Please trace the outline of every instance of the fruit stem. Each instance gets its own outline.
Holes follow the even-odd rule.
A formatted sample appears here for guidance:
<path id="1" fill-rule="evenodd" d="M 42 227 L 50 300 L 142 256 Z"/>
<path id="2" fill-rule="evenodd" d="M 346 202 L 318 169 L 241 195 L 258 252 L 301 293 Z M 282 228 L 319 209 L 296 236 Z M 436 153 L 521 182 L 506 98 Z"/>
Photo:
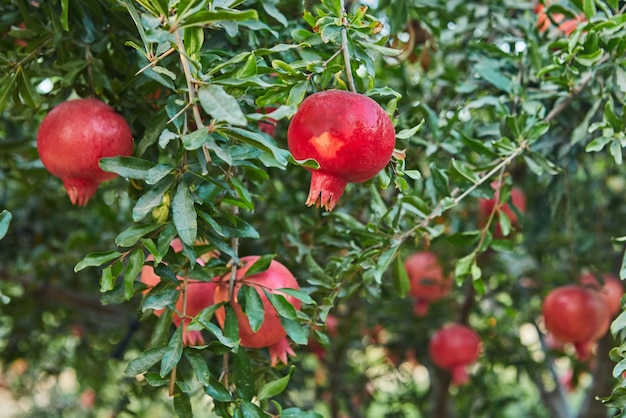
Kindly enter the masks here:
<path id="1" fill-rule="evenodd" d="M 348 44 L 347 29 L 347 24 L 348 24 L 345 4 L 345 0 L 340 0 L 342 27 L 343 25 L 341 32 L 342 44 L 341 48 L 343 52 L 345 67 L 346 74 L 350 91 L 357 93 L 352 73 L 351 65 L 350 60 L 350 53 Z"/>

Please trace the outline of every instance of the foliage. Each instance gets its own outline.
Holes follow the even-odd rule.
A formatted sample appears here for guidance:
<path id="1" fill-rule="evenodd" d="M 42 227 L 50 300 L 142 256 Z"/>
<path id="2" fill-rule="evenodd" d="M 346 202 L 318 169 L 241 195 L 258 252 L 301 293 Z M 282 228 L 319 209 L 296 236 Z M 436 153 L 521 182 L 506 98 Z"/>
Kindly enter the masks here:
<path id="1" fill-rule="evenodd" d="M 582 272 L 626 272 L 621 226 L 626 222 L 623 166 L 626 24 L 623 1 L 611 0 L 544 2 L 553 26 L 540 32 L 533 1 L 432 1 L 308 2 L 269 0 L 64 0 L 57 2 L 16 0 L 0 6 L 0 278 L 0 367 L 15 394 L 26 397 L 41 388 L 36 383 L 74 371 L 77 393 L 96 392 L 94 411 L 151 416 L 168 411 L 182 417 L 212 413 L 221 417 L 306 416 L 532 416 L 541 417 L 606 416 L 624 407 L 626 395 L 621 375 L 626 368 L 626 315 L 622 313 L 597 346 L 595 364 L 577 361 L 571 350 L 548 348 L 540 319 L 542 298 L 555 286 L 575 282 Z M 287 149 L 286 133 L 289 119 L 307 94 L 332 88 L 354 89 L 375 99 L 393 119 L 397 140 L 395 158 L 370 182 L 349 186 L 334 212 L 304 207 L 313 161 L 294 161 Z M 228 304 L 224 330 L 214 320 L 215 305 L 197 315 L 189 327 L 206 335 L 204 346 L 182 346 L 183 322 L 177 329 L 170 324 L 176 305 L 178 277 L 205 281 L 235 272 L 240 256 L 265 255 L 252 269 L 262 272 L 275 257 L 297 277 L 302 291 L 289 291 L 304 304 L 298 312 L 281 296 L 271 297 L 298 356 L 271 368 L 268 350 L 240 347 L 234 313 Z M 59 180 L 48 175 L 38 158 L 35 142 L 38 123 L 53 106 L 71 98 L 94 96 L 106 101 L 130 122 L 136 143 L 134 155 L 100 160 L 102 168 L 120 177 L 103 185 L 86 208 L 71 207 Z M 470 324 L 482 338 L 483 350 L 466 387 L 450 387 L 450 376 L 434 366 L 427 355 L 428 338 L 450 321 Z M 413 314 L 403 259 L 424 248 L 437 253 L 457 286 L 422 319 Z M 500 202 L 507 202 L 512 186 L 523 188 L 529 203 L 516 232 L 502 211 L 493 211 L 484 225 L 479 222 L 477 199 L 493 197 L 493 180 L 501 182 Z M 138 277 L 149 253 L 163 282 L 146 293 Z M 258 301 L 246 285 L 238 296 L 254 328 L 259 327 Z M 90 416 L 90 403 L 78 398 L 58 407 L 60 415 Z M 558 29 L 557 14 L 568 19 L 585 15 L 569 36 Z M 558 376 L 571 366 L 573 393 L 567 394 Z M 174 237 L 183 241 L 181 254 L 168 250 Z M 339 319 L 337 334 L 326 325 L 329 314 Z M 202 266 L 195 260 L 208 251 L 217 254 Z M 493 238 L 494 224 L 499 223 L 505 238 Z M 273 136 L 262 128 L 264 123 L 276 124 Z M 310 347 L 317 343 L 326 348 L 315 356 Z M 158 319 L 151 311 L 167 309 Z"/>

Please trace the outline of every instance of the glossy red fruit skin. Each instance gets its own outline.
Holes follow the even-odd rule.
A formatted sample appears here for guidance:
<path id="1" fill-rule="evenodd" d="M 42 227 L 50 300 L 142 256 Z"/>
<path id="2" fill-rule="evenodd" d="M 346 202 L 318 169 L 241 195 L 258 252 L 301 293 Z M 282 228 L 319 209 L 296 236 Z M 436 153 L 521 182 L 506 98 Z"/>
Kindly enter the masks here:
<path id="1" fill-rule="evenodd" d="M 40 158 L 44 166 L 51 174 L 62 179 L 69 197 L 74 205 L 84 206 L 95 193 L 100 183 L 115 178 L 116 174 L 102 171 L 97 163 L 102 157 L 131 156 L 133 149 L 132 134 L 128 123 L 108 105 L 97 99 L 88 98 L 67 101 L 58 105 L 47 114 L 40 125 L 37 136 L 37 146 Z"/>
<path id="2" fill-rule="evenodd" d="M 407 258 L 404 263 L 410 282 L 410 288 L 409 293 L 415 300 L 414 312 L 419 316 L 424 316 L 427 312 L 429 304 L 446 296 L 451 291 L 452 282 L 450 278 L 445 276 L 443 269 L 434 253 L 427 251 L 423 251 L 414 254 Z"/>
<path id="3" fill-rule="evenodd" d="M 240 343 L 243 347 L 260 348 L 273 346 L 287 335 L 283 328 L 278 314 L 264 293 L 263 289 L 275 294 L 281 294 L 293 305 L 296 310 L 300 309 L 301 303 L 298 299 L 275 290 L 282 288 L 300 289 L 297 281 L 288 269 L 276 260 L 272 260 L 270 266 L 267 270 L 244 278 L 246 271 L 261 257 L 257 256 L 246 256 L 241 258 L 242 266 L 237 271 L 234 289 L 234 298 L 232 305 L 238 320 Z M 263 303 L 265 315 L 264 321 L 257 332 L 253 332 L 250 326 L 248 317 L 244 313 L 237 301 L 237 295 L 243 283 L 253 286 L 258 293 Z M 214 295 L 214 303 L 228 302 L 229 296 L 229 274 L 217 279 L 217 285 Z M 218 323 L 223 329 L 225 320 L 226 310 L 222 307 L 215 312 Z"/>
<path id="4" fill-rule="evenodd" d="M 499 208 L 509 219 L 513 230 L 519 229 L 519 223 L 517 214 L 513 210 L 510 205 L 510 203 L 521 213 L 526 212 L 526 196 L 522 189 L 513 186 L 510 193 L 510 202 L 503 203 Z M 499 199 L 499 186 L 497 182 L 492 182 L 491 186 L 495 191 L 494 198 L 489 199 L 479 198 L 479 223 L 481 227 L 485 225 L 490 215 L 493 211 L 495 206 Z M 497 222 L 493 233 L 493 237 L 497 239 L 505 238 L 504 237 L 501 226 L 499 222 Z M 497 221 L 497 215 L 494 215 L 496 220 Z"/>
<path id="5" fill-rule="evenodd" d="M 467 326 L 458 324 L 454 324 L 446 326 L 435 332 L 430 341 L 428 349 L 431 359 L 438 367 L 450 371 L 452 375 L 452 383 L 456 385 L 461 385 L 468 382 L 468 378 L 466 367 L 477 359 L 480 353 L 480 338 L 476 332 Z"/>
<path id="6" fill-rule="evenodd" d="M 556 288 L 547 294 L 543 302 L 542 311 L 546 329 L 559 341 L 573 344 L 580 359 L 584 360 L 589 357 L 593 343 L 607 333 L 611 319 L 609 308 L 603 297 L 595 290 L 576 285 L 567 285 Z"/>
<path id="7" fill-rule="evenodd" d="M 589 287 L 600 292 L 600 293 L 605 299 L 612 317 L 616 316 L 621 310 L 621 299 L 624 293 L 623 283 L 616 277 L 610 274 L 603 274 L 602 276 L 603 282 L 601 286 L 595 275 L 591 273 L 584 273 L 580 278 L 580 284 L 583 286 Z"/>
<path id="8" fill-rule="evenodd" d="M 391 120 L 382 107 L 374 100 L 364 95 L 340 90 L 329 90 L 315 93 L 305 99 L 290 122 L 288 130 L 288 146 L 295 160 L 315 159 L 319 164 L 319 169 L 313 170 L 309 194 L 306 204 L 320 206 L 332 211 L 344 191 L 347 183 L 361 183 L 373 177 L 389 163 L 395 144 L 395 131 Z"/>

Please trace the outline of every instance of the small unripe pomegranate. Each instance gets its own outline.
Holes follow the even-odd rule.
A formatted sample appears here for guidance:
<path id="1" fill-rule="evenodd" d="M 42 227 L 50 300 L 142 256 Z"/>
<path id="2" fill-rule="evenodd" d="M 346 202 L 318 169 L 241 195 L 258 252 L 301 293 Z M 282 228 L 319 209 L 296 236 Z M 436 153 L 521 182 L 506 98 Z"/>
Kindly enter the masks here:
<path id="1" fill-rule="evenodd" d="M 319 164 L 319 168 L 312 171 L 311 184 L 306 204 L 320 206 L 330 211 L 334 209 L 347 184 L 363 182 L 373 177 L 389 163 L 395 144 L 395 131 L 390 118 L 376 101 L 364 95 L 340 90 L 329 90 L 315 93 L 304 100 L 291 121 L 288 130 L 288 146 L 295 160 L 315 159 Z"/>
<path id="2" fill-rule="evenodd" d="M 589 357 L 594 342 L 607 333 L 611 319 L 609 308 L 604 298 L 595 290 L 576 285 L 565 285 L 552 290 L 544 299 L 542 310 L 546 329 L 559 341 L 573 344 L 580 359 L 584 360 Z"/>
<path id="3" fill-rule="evenodd" d="M 115 178 L 116 174 L 103 171 L 98 164 L 100 159 L 105 157 L 130 156 L 133 149 L 132 134 L 128 123 L 108 105 L 97 99 L 88 98 L 63 102 L 51 110 L 42 121 L 37 134 L 37 148 L 43 165 L 51 174 L 62 179 L 71 202 L 75 205 L 84 206 L 95 193 L 100 183 Z"/>
<path id="4" fill-rule="evenodd" d="M 414 312 L 420 316 L 424 316 L 427 312 L 429 304 L 446 296 L 451 289 L 452 282 L 450 277 L 445 277 L 442 266 L 439 263 L 435 254 L 428 251 L 422 251 L 414 254 L 407 258 L 404 263 L 410 282 L 410 289 L 409 294 L 415 299 Z"/>
<path id="5" fill-rule="evenodd" d="M 456 385 L 461 385 L 467 383 L 469 379 L 467 372 L 467 366 L 472 363 L 479 357 L 480 351 L 480 339 L 477 333 L 472 329 L 464 325 L 456 324 L 452 324 L 444 327 L 436 332 L 432 337 L 429 344 L 429 354 L 433 362 L 439 367 L 451 371 L 452 383 Z"/>
<path id="6" fill-rule="evenodd" d="M 184 300 L 181 286 L 180 288 L 180 294 L 176 304 L 176 311 L 182 313 L 185 307 L 185 327 L 183 330 L 183 345 L 187 346 L 204 345 L 204 340 L 200 331 L 190 331 L 186 330 L 186 326 L 190 323 L 192 318 L 199 314 L 202 310 L 212 305 L 216 286 L 215 282 L 204 282 L 191 279 L 187 280 L 186 295 L 186 306 L 184 306 Z M 147 294 L 151 288 L 157 285 L 161 279 L 154 271 L 154 268 L 150 263 L 143 266 L 140 277 L 141 282 L 150 287 L 142 293 Z M 177 252 L 182 251 L 182 243 L 177 239 L 172 242 L 170 246 Z M 172 322 L 178 327 L 183 319 L 181 316 L 175 313 L 172 318 Z M 214 255 L 210 253 L 196 260 L 198 264 L 204 265 L 205 260 Z M 153 312 L 156 316 L 162 315 L 164 309 L 160 309 Z M 154 258 L 150 254 L 145 261 L 150 261 Z M 183 282 L 184 278 L 177 276 L 178 280 Z"/>
<path id="7" fill-rule="evenodd" d="M 262 272 L 245 277 L 246 271 L 261 257 L 257 256 L 247 256 L 241 258 L 242 266 L 238 269 L 235 281 L 232 305 L 238 321 L 240 344 L 245 347 L 258 348 L 274 346 L 287 336 L 282 326 L 279 315 L 265 294 L 264 290 L 276 294 L 281 294 L 293 305 L 296 310 L 300 309 L 301 303 L 298 299 L 275 290 L 285 288 L 300 289 L 297 281 L 288 269 L 276 260 L 272 260 L 268 269 Z M 237 297 L 239 290 L 243 284 L 253 286 L 259 295 L 264 307 L 264 321 L 256 333 L 252 331 L 248 318 L 237 301 Z M 229 274 L 216 279 L 217 285 L 214 295 L 214 303 L 220 303 L 229 301 Z M 216 311 L 215 315 L 219 324 L 223 329 L 225 320 L 226 310 L 222 307 Z"/>
<path id="8" fill-rule="evenodd" d="M 580 283 L 582 286 L 589 287 L 598 291 L 605 299 L 612 317 L 621 311 L 621 299 L 624 293 L 624 289 L 621 280 L 610 274 L 602 274 L 603 284 L 601 285 L 595 276 L 591 273 L 584 273 L 580 279 Z"/>
<path id="9" fill-rule="evenodd" d="M 479 198 L 479 225 L 483 227 L 494 210 L 503 212 L 509 219 L 513 230 L 519 229 L 518 218 L 516 214 L 508 203 L 502 203 L 498 208 L 494 207 L 498 204 L 499 198 L 499 192 L 500 186 L 498 182 L 494 181 L 490 185 L 495 191 L 494 197 L 490 199 Z M 526 198 L 524 193 L 520 188 L 512 187 L 510 194 L 510 201 L 517 210 L 523 214 L 526 210 Z M 500 223 L 497 221 L 493 234 L 494 238 L 499 239 L 504 237 Z"/>

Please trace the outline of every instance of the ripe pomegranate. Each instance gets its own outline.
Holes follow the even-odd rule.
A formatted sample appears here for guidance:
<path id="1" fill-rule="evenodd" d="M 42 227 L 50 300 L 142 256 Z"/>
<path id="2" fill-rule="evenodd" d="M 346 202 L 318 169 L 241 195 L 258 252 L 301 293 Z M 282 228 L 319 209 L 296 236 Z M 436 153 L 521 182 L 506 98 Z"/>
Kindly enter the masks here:
<path id="1" fill-rule="evenodd" d="M 206 308 L 213 304 L 213 295 L 217 284 L 213 282 L 204 282 L 189 279 L 187 282 L 186 292 L 187 296 L 185 316 L 184 320 L 185 327 L 183 330 L 183 342 L 184 346 L 204 345 L 204 340 L 200 331 L 187 331 L 186 327 L 196 315 Z M 145 264 L 142 269 L 140 278 L 143 283 L 150 287 L 142 293 L 147 294 L 152 287 L 156 286 L 160 282 L 160 278 L 154 271 L 154 267 L 150 264 Z M 176 311 L 182 313 L 184 299 L 182 296 L 182 288 L 179 288 L 181 292 L 176 305 Z M 177 252 L 182 251 L 182 246 L 180 240 L 176 239 L 169 245 Z M 183 318 L 175 313 L 171 321 L 178 327 Z M 197 259 L 198 264 L 204 265 L 207 255 Z M 163 314 L 164 308 L 153 312 L 157 317 Z M 154 258 L 150 254 L 145 261 L 150 261 Z M 183 277 L 176 276 L 182 283 Z"/>
<path id="2" fill-rule="evenodd" d="M 404 263 L 410 282 L 410 295 L 415 298 L 414 311 L 418 316 L 424 316 L 427 312 L 429 304 L 444 297 L 450 292 L 452 284 L 451 278 L 444 275 L 443 268 L 439 263 L 435 254 L 428 251 L 422 251 L 414 254 L 407 258 Z"/>
<path id="3" fill-rule="evenodd" d="M 51 174 L 62 179 L 71 202 L 75 205 L 84 206 L 95 193 L 100 183 L 115 178 L 116 174 L 102 171 L 97 163 L 102 157 L 131 156 L 133 148 L 132 134 L 129 126 L 122 116 L 114 112 L 112 108 L 100 100 L 89 98 L 63 102 L 50 111 L 42 121 L 37 136 L 37 146 L 42 163 Z"/>
<path id="4" fill-rule="evenodd" d="M 496 180 L 490 184 L 495 193 L 493 198 L 487 199 L 483 198 L 479 199 L 479 226 L 484 227 L 488 219 L 493 211 L 502 211 L 509 219 L 513 230 L 518 229 L 518 217 L 508 203 L 499 202 L 499 193 L 500 185 Z M 524 213 L 526 210 L 526 198 L 524 193 L 520 188 L 514 187 L 511 189 L 510 198 L 511 202 L 519 212 Z M 494 238 L 499 239 L 504 237 L 500 223 L 497 221 L 493 234 Z"/>
<path id="5" fill-rule="evenodd" d="M 433 362 L 442 369 L 449 370 L 452 376 L 452 383 L 456 385 L 461 385 L 467 383 L 469 379 L 466 367 L 478 358 L 480 351 L 480 339 L 477 333 L 467 326 L 458 324 L 452 324 L 444 327 L 436 332 L 432 337 L 429 344 L 429 354 Z"/>
<path id="6" fill-rule="evenodd" d="M 286 337 L 286 333 L 281 324 L 279 315 L 268 299 L 263 290 L 276 294 L 282 294 L 296 309 L 300 309 L 301 303 L 298 299 L 275 290 L 285 288 L 300 289 L 297 281 L 288 269 L 276 260 L 272 260 L 268 269 L 259 273 L 244 277 L 246 271 L 261 257 L 257 256 L 247 256 L 241 258 L 242 265 L 237 271 L 235 282 L 232 305 L 238 320 L 240 342 L 242 346 L 252 348 L 273 347 L 274 355 L 288 352 L 287 347 L 280 341 Z M 239 290 L 243 284 L 253 286 L 258 293 L 264 306 L 264 320 L 257 332 L 253 332 L 250 326 L 248 318 L 237 301 L 237 297 Z M 216 279 L 217 285 L 214 295 L 214 303 L 220 303 L 229 301 L 229 274 Z M 219 308 L 215 314 L 219 324 L 223 329 L 226 315 L 224 308 Z"/>
<path id="7" fill-rule="evenodd" d="M 585 360 L 590 356 L 593 343 L 604 335 L 608 330 L 611 319 L 609 308 L 604 298 L 595 290 L 576 285 L 565 285 L 557 288 L 548 293 L 543 302 L 542 310 L 546 329 L 559 341 L 573 344 L 580 359 Z"/>
<path id="8" fill-rule="evenodd" d="M 267 118 L 266 120 L 262 120 L 258 122 L 258 126 L 259 130 L 267 134 L 272 137 L 275 137 L 276 128 L 278 121 L 272 118 Z M 277 109 L 274 107 L 268 107 L 263 109 L 257 109 L 257 112 L 264 114 L 271 113 Z"/>
<path id="9" fill-rule="evenodd" d="M 585 273 L 580 278 L 580 285 L 592 288 L 600 292 L 600 293 L 605 299 L 610 311 L 611 317 L 613 317 L 621 311 L 621 299 L 624 293 L 624 289 L 621 280 L 610 274 L 602 274 L 603 283 L 601 286 L 595 275 L 591 273 Z"/>
<path id="10" fill-rule="evenodd" d="M 333 210 L 344 191 L 347 183 L 360 183 L 372 178 L 390 161 L 395 145 L 395 133 L 391 120 L 379 104 L 369 97 L 360 94 L 338 90 L 330 90 L 315 93 L 304 100 L 290 123 L 288 130 L 288 146 L 294 158 L 298 160 L 315 159 L 319 164 L 319 168 L 312 171 L 311 185 L 306 204 L 320 206 L 329 211 Z"/>

